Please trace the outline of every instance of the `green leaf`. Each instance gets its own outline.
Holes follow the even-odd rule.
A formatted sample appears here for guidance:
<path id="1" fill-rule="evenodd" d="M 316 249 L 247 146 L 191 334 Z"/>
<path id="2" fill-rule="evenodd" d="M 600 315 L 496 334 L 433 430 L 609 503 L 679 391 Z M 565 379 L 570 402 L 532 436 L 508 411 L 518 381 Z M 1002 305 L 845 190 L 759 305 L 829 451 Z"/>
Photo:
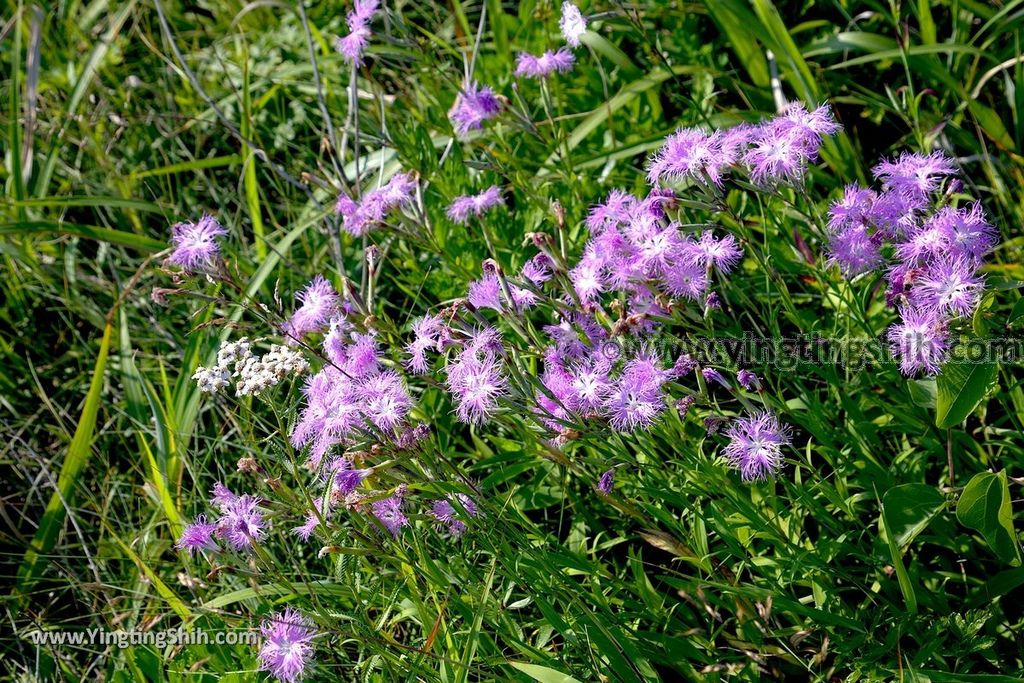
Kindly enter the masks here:
<path id="1" fill-rule="evenodd" d="M 88 59 L 80 71 L 72 80 L 75 86 L 62 113 L 64 121 L 73 121 L 77 112 L 78 108 L 85 99 L 86 93 L 94 81 L 108 53 L 116 41 L 122 27 L 131 15 L 135 7 L 135 0 L 131 0 L 123 4 L 116 15 L 112 15 L 106 32 L 94 44 Z M 36 197 L 45 197 L 61 151 L 66 143 L 62 128 L 61 134 L 53 135 L 53 143 L 35 185 Z"/>
<path id="2" fill-rule="evenodd" d="M 917 599 L 913 584 L 903 563 L 900 551 L 894 540 L 893 534 L 888 528 L 884 513 L 880 518 L 879 523 L 886 540 L 890 553 L 900 589 L 904 597 L 908 612 L 912 614 L 917 614 Z"/>
<path id="3" fill-rule="evenodd" d="M 933 487 L 923 484 L 915 483 L 897 486 L 888 490 L 883 497 L 882 504 L 883 514 L 886 519 L 886 529 L 892 536 L 894 542 L 901 550 L 910 544 L 913 540 L 944 507 L 946 502 L 943 496 Z"/>
<path id="4" fill-rule="evenodd" d="M 750 10 L 746 3 L 739 0 L 705 0 L 704 4 L 709 15 L 729 39 L 729 44 L 748 73 L 752 82 L 759 87 L 766 87 L 770 84 L 768 65 L 762 50 L 755 36 L 756 32 L 751 29 L 758 26 L 757 19 Z"/>
<path id="5" fill-rule="evenodd" d="M 154 203 L 144 200 L 111 196 L 69 196 L 65 197 L 43 197 L 11 202 L 16 207 L 55 207 L 60 208 L 83 207 L 125 208 L 138 211 L 162 213 L 163 209 Z"/>
<path id="6" fill-rule="evenodd" d="M 87 238 L 133 248 L 143 253 L 156 253 L 168 247 L 166 243 L 141 235 L 129 232 L 95 226 L 75 224 L 61 221 L 29 221 L 25 222 L 0 223 L 0 236 L 10 235 L 20 236 L 31 233 L 48 233 L 56 235 L 69 235 Z"/>
<path id="7" fill-rule="evenodd" d="M 659 68 L 625 86 L 615 95 L 606 102 L 592 111 L 572 132 L 568 137 L 566 144 L 569 150 L 573 150 L 589 135 L 596 130 L 614 114 L 632 101 L 653 88 L 657 88 L 674 74 L 685 73 L 693 68 L 688 66 L 679 66 L 670 71 Z M 559 156 L 556 150 L 547 159 L 544 164 L 545 167 L 551 166 Z"/>
<path id="8" fill-rule="evenodd" d="M 961 495 L 956 510 L 957 517 L 962 524 L 979 532 L 996 555 L 1005 562 L 1015 565 L 1020 563 L 1019 545 L 1014 528 L 1008 483 L 1005 471 L 1001 471 L 997 474 L 983 472 L 976 475 L 970 480 Z"/>
<path id="9" fill-rule="evenodd" d="M 155 588 L 160 596 L 166 601 L 173 611 L 179 615 L 183 621 L 189 622 L 191 618 L 191 612 L 180 598 L 176 595 L 150 566 L 123 540 L 115 533 L 111 533 L 110 536 L 129 559 L 135 562 Z"/>
<path id="10" fill-rule="evenodd" d="M 908 385 L 911 398 L 915 405 L 926 408 L 935 408 L 936 404 L 937 388 L 935 379 L 911 380 Z"/>
<path id="11" fill-rule="evenodd" d="M 1011 150 L 1016 149 L 1012 138 L 997 112 L 975 100 L 971 99 L 967 103 L 969 111 L 973 114 L 979 125 L 992 141 L 1001 147 Z"/>
<path id="12" fill-rule="evenodd" d="M 543 683 L 581 683 L 573 677 L 550 668 L 538 665 L 518 662 L 508 662 L 509 665 L 526 674 L 536 681 Z"/>
<path id="13" fill-rule="evenodd" d="M 985 396 L 991 383 L 995 380 L 997 369 L 996 361 L 984 360 L 976 363 L 971 362 L 955 361 L 946 364 L 937 378 L 936 416 L 935 423 L 939 428 L 950 428 L 962 422 L 979 404 Z"/>
<path id="14" fill-rule="evenodd" d="M 945 499 L 935 488 L 922 484 L 906 484 L 889 489 L 883 497 L 880 526 L 884 533 L 900 588 L 909 612 L 916 613 L 918 605 L 914 585 L 904 565 L 902 555 L 905 548 L 945 506 Z"/>
<path id="15" fill-rule="evenodd" d="M 190 161 L 179 162 L 151 169 L 144 170 L 131 173 L 129 177 L 135 180 L 155 176 L 196 171 L 241 163 L 243 159 L 243 155 L 231 155 L 212 157 Z"/>
<path id="16" fill-rule="evenodd" d="M 1018 299 L 1007 319 L 1007 326 L 1012 325 L 1024 317 L 1024 296 L 1023 298 Z"/>
<path id="17" fill-rule="evenodd" d="M 62 465 L 55 490 L 52 494 L 31 543 L 17 572 L 16 592 L 26 595 L 39 577 L 42 560 L 53 548 L 58 537 L 69 507 L 73 505 L 75 487 L 89 457 L 98 415 L 112 335 L 112 321 L 108 319 L 103 334 L 88 393 L 68 451 Z"/>

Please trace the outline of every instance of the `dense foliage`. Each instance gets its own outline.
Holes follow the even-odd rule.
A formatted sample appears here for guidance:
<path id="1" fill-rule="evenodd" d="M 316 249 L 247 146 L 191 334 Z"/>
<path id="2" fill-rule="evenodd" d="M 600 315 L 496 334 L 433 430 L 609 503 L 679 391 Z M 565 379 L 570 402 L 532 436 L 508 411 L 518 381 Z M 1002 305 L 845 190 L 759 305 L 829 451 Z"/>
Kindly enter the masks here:
<path id="1" fill-rule="evenodd" d="M 1004 681 L 1023 676 L 1020 547 L 1014 523 L 1024 458 L 1018 328 L 1024 317 L 1021 241 L 1024 122 L 1021 2 L 882 2 L 524 3 L 178 3 L 136 2 L 10 6 L 0 29 L 5 78 L 0 405 L 4 435 L 5 676 L 22 680 L 863 680 Z M 252 633 L 254 642 L 39 642 L 39 632 L 168 632 Z"/>

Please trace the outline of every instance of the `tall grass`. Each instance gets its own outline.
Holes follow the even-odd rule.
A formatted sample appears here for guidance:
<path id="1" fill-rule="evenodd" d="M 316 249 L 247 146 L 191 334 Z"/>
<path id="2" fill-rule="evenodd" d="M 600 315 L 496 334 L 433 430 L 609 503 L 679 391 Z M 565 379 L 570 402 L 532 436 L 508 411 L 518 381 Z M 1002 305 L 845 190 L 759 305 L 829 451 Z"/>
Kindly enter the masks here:
<path id="1" fill-rule="evenodd" d="M 528 233 L 553 231 L 556 200 L 566 213 L 566 249 L 579 253 L 587 207 L 615 187 L 640 188 L 645 156 L 679 125 L 730 125 L 774 114 L 779 100 L 832 103 L 845 131 L 827 146 L 808 183 L 816 197 L 837 197 L 844 184 L 867 179 L 876 160 L 899 150 L 946 149 L 964 170 L 964 194 L 982 200 L 1003 241 L 985 266 L 991 291 L 976 322 L 994 336 L 1015 336 L 1021 323 L 1024 103 L 1020 2 L 784 2 L 728 0 L 591 4 L 594 19 L 575 71 L 541 88 L 511 83 L 516 51 L 548 49 L 557 39 L 557 3 L 394 3 L 356 78 L 331 45 L 343 26 L 345 6 L 227 2 L 197 5 L 148 2 L 11 4 L 0 23 L 3 69 L 4 193 L 0 232 L 0 409 L 3 413 L 5 631 L 0 670 L 22 680 L 252 680 L 260 677 L 251 645 L 37 647 L 26 638 L 33 629 L 243 629 L 283 604 L 304 604 L 331 633 L 319 643 L 318 680 L 1016 680 L 1022 674 L 1019 546 L 1013 526 L 1021 475 L 1024 401 L 1018 365 L 991 366 L 983 375 L 907 381 L 892 367 L 869 371 L 815 364 L 765 374 L 766 392 L 801 434 L 782 480 L 751 488 L 726 469 L 698 413 L 634 435 L 582 440 L 559 459 L 526 430 L 477 430 L 457 423 L 441 390 L 424 390 L 418 409 L 433 423 L 434 439 L 416 468 L 473 482 L 484 495 L 485 521 L 459 543 L 444 538 L 425 517 L 398 543 L 367 530 L 323 553 L 294 539 L 282 518 L 268 544 L 290 563 L 269 575 L 257 559 L 209 566 L 172 549 L 184 523 L 203 507 L 212 482 L 227 479 L 263 493 L 300 486 L 286 432 L 296 410 L 285 386 L 267 402 L 202 399 L 190 375 L 210 362 L 220 340 L 268 332 L 250 307 L 171 293 L 172 276 L 157 269 L 172 223 L 210 211 L 232 230 L 227 254 L 246 295 L 280 317 L 312 273 L 360 281 L 362 243 L 340 231 L 332 210 L 337 190 L 411 168 L 430 180 L 425 199 L 432 251 L 401 237 L 380 242 L 386 275 L 376 285 L 380 314 L 400 329 L 429 305 L 462 297 L 489 251 L 478 234 L 443 217 L 449 198 L 495 181 L 509 188 L 509 210 L 489 225 L 499 261 L 521 266 Z M 714 333 L 836 336 L 852 300 L 880 334 L 889 320 L 866 288 L 845 286 L 804 255 L 792 231 L 806 219 L 747 205 L 742 227 L 768 266 L 735 274 L 729 304 L 750 312 L 743 326 L 721 321 Z M 466 144 L 453 142 L 447 113 L 469 69 L 504 94 L 517 113 Z M 598 475 L 616 465 L 619 483 L 612 497 L 593 494 Z M 248 454 L 268 464 L 262 477 L 237 474 L 234 463 Z M 823 248 L 808 229 L 811 252 Z"/>

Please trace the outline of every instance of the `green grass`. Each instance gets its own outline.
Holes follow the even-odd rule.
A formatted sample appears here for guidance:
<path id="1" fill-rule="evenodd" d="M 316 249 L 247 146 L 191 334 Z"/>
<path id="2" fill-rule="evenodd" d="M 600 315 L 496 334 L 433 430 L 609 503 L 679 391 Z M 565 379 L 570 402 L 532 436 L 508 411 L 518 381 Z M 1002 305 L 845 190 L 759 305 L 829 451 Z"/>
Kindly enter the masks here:
<path id="1" fill-rule="evenodd" d="M 0 423 L 4 432 L 2 528 L 5 624 L 0 671 L 16 680 L 260 680 L 253 646 L 37 647 L 25 638 L 31 629 L 246 629 L 285 603 L 304 609 L 329 636 L 319 639 L 317 680 L 879 680 L 1004 681 L 1024 675 L 1019 547 L 1014 525 L 1024 464 L 1024 397 L 1018 365 L 960 367 L 931 383 L 903 380 L 893 367 L 863 370 L 826 365 L 764 371 L 765 398 L 799 433 L 782 480 L 749 487 L 725 467 L 701 417 L 742 409 L 733 400 L 702 400 L 688 417 L 669 415 L 653 430 L 628 436 L 589 433 L 564 450 L 549 450 L 523 420 L 471 430 L 457 423 L 441 390 L 418 389 L 419 414 L 434 425 L 425 453 L 395 469 L 422 496 L 463 490 L 449 481 L 473 481 L 483 493 L 484 520 L 460 543 L 445 539 L 422 514 L 399 542 L 385 538 L 366 520 L 354 518 L 323 556 L 288 533 L 294 519 L 276 517 L 265 557 L 220 560 L 216 569 L 171 547 L 218 479 L 281 501 L 307 501 L 309 482 L 285 436 L 296 411 L 295 386 L 253 401 L 201 397 L 190 377 L 226 337 L 268 335 L 267 321 L 289 313 L 292 295 L 316 272 L 361 283 L 361 242 L 339 232 L 331 211 L 338 188 L 410 168 L 429 181 L 424 198 L 430 230 L 418 239 L 374 233 L 385 259 L 374 297 L 376 315 L 399 330 L 429 307 L 461 296 L 489 253 L 480 235 L 443 218 L 452 196 L 495 182 L 510 187 L 510 210 L 488 224 L 499 260 L 511 271 L 534 251 L 523 248 L 528 232 L 555 232 L 552 201 L 565 208 L 567 251 L 582 249 L 586 209 L 614 187 L 641 190 L 644 158 L 676 127 L 755 121 L 775 112 L 774 69 L 786 99 L 832 103 L 845 131 L 828 144 L 808 183 L 818 211 L 848 182 L 865 181 L 878 158 L 903 150 L 949 149 L 964 170 L 962 195 L 981 199 L 1004 240 L 987 265 L 991 294 L 974 326 L 992 336 L 1016 336 L 1021 323 L 1024 103 L 1021 2 L 781 2 L 734 0 L 589 4 L 595 19 L 575 71 L 550 83 L 550 107 L 535 81 L 511 88 L 516 51 L 547 49 L 559 41 L 557 2 L 396 3 L 358 78 L 358 118 L 350 108 L 349 68 L 333 49 L 347 5 L 188 4 L 146 2 L 9 4 L 0 25 L 4 174 L 0 222 Z M 686 320 L 676 334 L 843 335 L 859 326 L 880 335 L 892 319 L 864 283 L 847 284 L 796 248 L 794 229 L 820 253 L 819 226 L 790 210 L 737 193 L 729 197 L 753 253 L 722 294 L 744 319 Z M 185 294 L 159 265 L 172 223 L 211 211 L 232 231 L 224 247 L 242 296 L 198 282 L 206 298 Z M 479 81 L 493 85 L 518 110 L 470 141 L 451 145 L 447 114 L 470 61 Z M 607 467 L 619 466 L 614 497 L 597 497 L 592 484 Z M 249 454 L 264 465 L 265 478 L 236 473 L 235 462 Z"/>

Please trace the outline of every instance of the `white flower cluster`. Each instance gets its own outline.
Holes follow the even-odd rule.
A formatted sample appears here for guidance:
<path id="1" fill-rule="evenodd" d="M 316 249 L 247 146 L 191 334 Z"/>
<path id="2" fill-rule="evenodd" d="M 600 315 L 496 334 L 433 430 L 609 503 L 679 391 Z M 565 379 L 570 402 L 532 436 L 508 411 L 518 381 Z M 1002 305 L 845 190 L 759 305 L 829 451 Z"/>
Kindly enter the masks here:
<path id="1" fill-rule="evenodd" d="M 308 369 L 308 363 L 300 352 L 283 345 L 271 345 L 270 351 L 262 356 L 257 356 L 252 352 L 251 344 L 246 337 L 234 342 L 228 342 L 222 345 L 218 351 L 216 365 L 212 367 L 199 367 L 193 375 L 199 386 L 200 391 L 207 393 L 215 393 L 228 385 L 231 377 L 236 377 L 236 396 L 256 395 L 273 386 L 291 374 L 300 374 Z"/>

